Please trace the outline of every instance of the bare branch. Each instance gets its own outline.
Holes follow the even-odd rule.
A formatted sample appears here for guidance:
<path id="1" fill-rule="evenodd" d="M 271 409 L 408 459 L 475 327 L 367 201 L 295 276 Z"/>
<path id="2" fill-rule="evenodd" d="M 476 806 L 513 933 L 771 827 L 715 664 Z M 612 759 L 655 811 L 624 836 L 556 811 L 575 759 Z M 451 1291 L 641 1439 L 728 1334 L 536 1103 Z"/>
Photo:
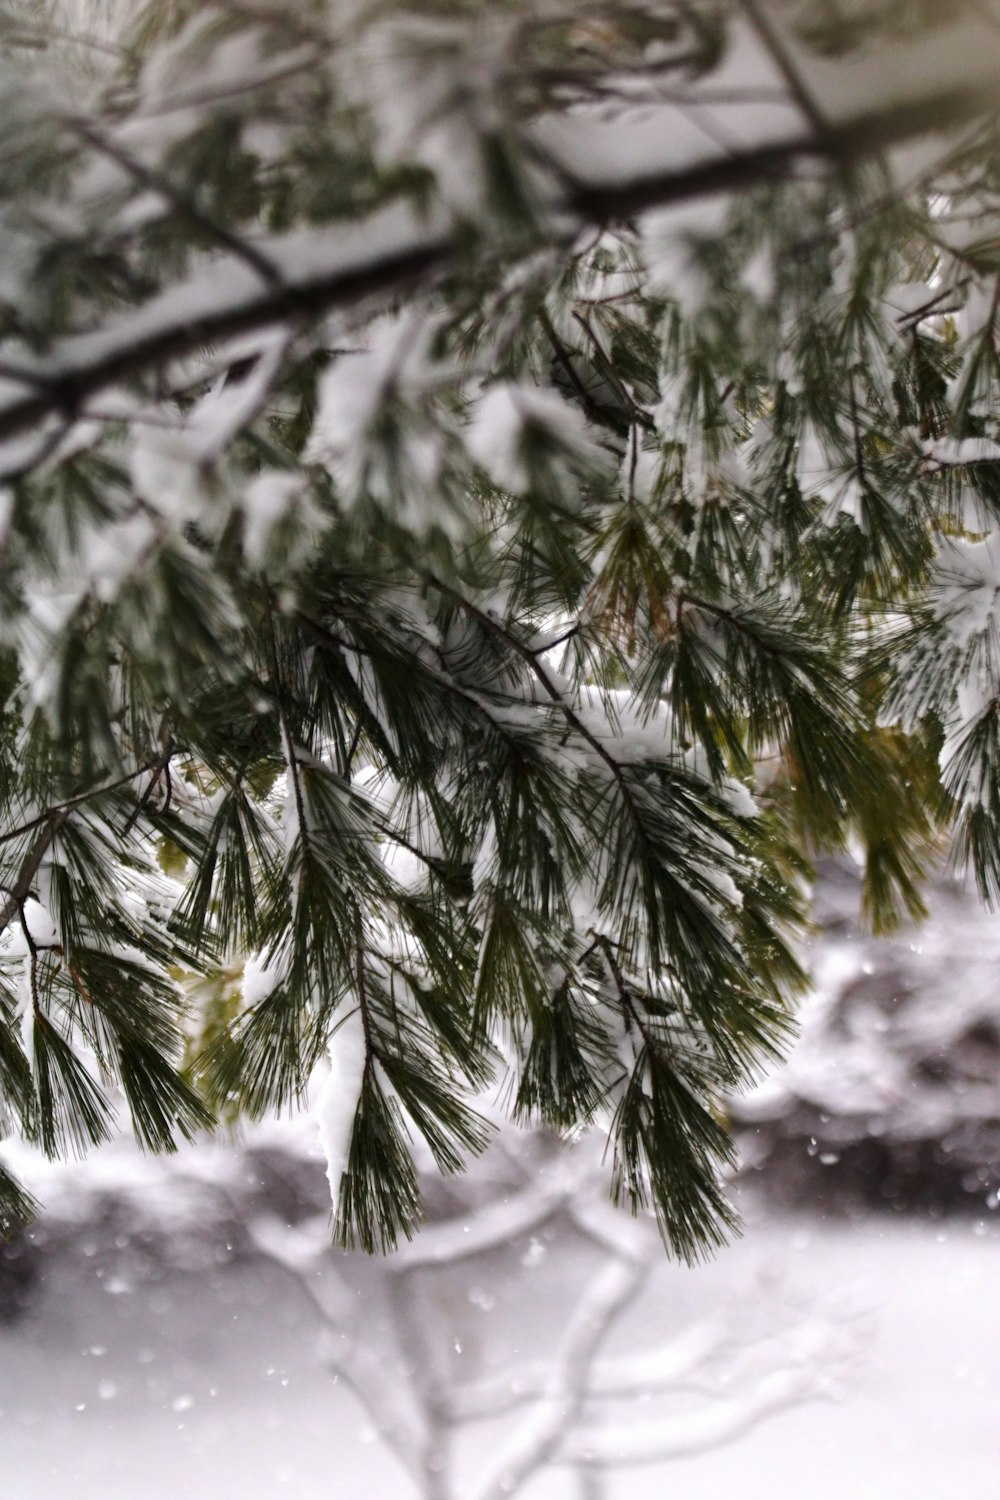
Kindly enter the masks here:
<path id="1" fill-rule="evenodd" d="M 788 48 L 771 20 L 761 8 L 757 0 L 737 0 L 750 24 L 770 54 L 790 93 L 819 140 L 825 138 L 829 129 L 827 120 L 805 82 Z"/>
<path id="2" fill-rule="evenodd" d="M 721 1324 L 708 1323 L 689 1328 L 661 1348 L 603 1359 L 594 1365 L 587 1383 L 587 1402 L 629 1400 L 665 1391 L 693 1389 L 702 1370 L 731 1344 L 731 1336 Z M 449 1400 L 452 1419 L 462 1423 L 497 1417 L 544 1396 L 551 1369 L 548 1361 L 540 1360 L 456 1387 Z"/>

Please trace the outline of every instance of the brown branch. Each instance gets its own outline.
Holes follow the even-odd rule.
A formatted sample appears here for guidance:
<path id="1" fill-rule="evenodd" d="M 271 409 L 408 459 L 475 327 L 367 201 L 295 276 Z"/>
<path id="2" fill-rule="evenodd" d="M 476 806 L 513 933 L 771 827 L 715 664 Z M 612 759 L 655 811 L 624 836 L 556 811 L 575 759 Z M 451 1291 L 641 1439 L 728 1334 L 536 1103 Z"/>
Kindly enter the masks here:
<path id="1" fill-rule="evenodd" d="M 538 314 L 541 325 L 552 347 L 556 359 L 589 415 L 595 422 L 602 422 L 600 411 L 580 377 L 573 363 L 570 353 L 558 335 L 547 311 L 543 305 Z"/>
<path id="2" fill-rule="evenodd" d="M 652 1059 L 655 1050 L 651 1035 L 636 1006 L 614 951 L 615 945 L 610 938 L 591 929 L 594 933 L 595 944 L 603 953 L 610 973 L 614 982 L 622 1008 L 626 1031 L 634 1023 L 642 1038 Z"/>
<path id="3" fill-rule="evenodd" d="M 762 145 L 684 167 L 625 178 L 616 183 L 568 181 L 564 205 L 586 222 L 600 223 L 632 218 L 637 214 L 696 198 L 751 188 L 791 170 L 803 160 L 848 162 L 863 159 L 920 134 L 941 132 L 973 116 L 995 109 L 995 86 L 968 87 L 948 82 L 921 98 L 903 101 L 887 109 L 873 108 L 828 128 L 823 138 L 794 135 L 783 141 Z"/>
<path id="4" fill-rule="evenodd" d="M 30 894 L 33 881 L 56 834 L 68 816 L 68 808 L 45 814 L 40 831 L 31 848 L 26 855 L 13 887 L 8 888 L 0 909 L 0 935 L 4 932 L 14 918 L 22 913 L 23 904 Z"/>
<path id="5" fill-rule="evenodd" d="M 130 833 L 148 804 L 151 797 L 161 778 L 165 776 L 167 788 L 163 811 L 167 810 L 171 795 L 171 787 L 169 767 L 174 750 L 173 740 L 169 738 L 164 757 L 153 767 L 146 768 L 153 770 L 153 774 L 126 823 L 123 830 L 123 838 Z"/>
<path id="6" fill-rule="evenodd" d="M 649 431 L 655 427 L 652 418 L 637 402 L 616 370 L 612 361 L 605 350 L 588 317 L 575 309 L 572 316 L 585 333 L 595 353 L 597 364 L 604 376 L 617 392 L 631 415 L 634 423 L 642 426 Z"/>
<path id="7" fill-rule="evenodd" d="M 56 412 L 78 415 L 89 397 L 120 382 L 154 371 L 169 361 L 188 356 L 205 346 L 289 320 L 315 318 L 339 306 L 353 306 L 370 296 L 422 282 L 446 265 L 452 246 L 451 236 L 442 233 L 383 252 L 373 251 L 363 262 L 280 286 L 261 286 L 259 292 L 228 304 L 216 297 L 217 305 L 163 326 L 146 326 L 143 307 L 133 316 L 134 328 L 124 331 L 121 340 L 75 362 L 72 347 L 76 340 L 69 340 L 70 368 L 63 374 L 58 373 L 58 347 L 53 357 L 55 372 L 43 387 L 0 405 L 0 442 L 30 430 Z"/>
<path id="8" fill-rule="evenodd" d="M 25 902 L 23 898 L 18 904 L 17 911 L 21 927 L 29 953 L 29 979 L 32 1010 L 36 1019 L 42 1018 L 38 978 L 38 961 L 39 951 L 31 933 L 25 914 Z"/>

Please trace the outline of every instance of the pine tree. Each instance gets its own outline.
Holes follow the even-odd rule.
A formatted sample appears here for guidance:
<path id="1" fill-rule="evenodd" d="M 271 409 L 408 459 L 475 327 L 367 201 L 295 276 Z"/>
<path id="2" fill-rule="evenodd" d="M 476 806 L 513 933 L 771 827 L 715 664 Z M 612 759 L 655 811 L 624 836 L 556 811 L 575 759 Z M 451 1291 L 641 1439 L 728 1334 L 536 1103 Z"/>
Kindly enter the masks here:
<path id="1" fill-rule="evenodd" d="M 995 6 L 980 0 L 944 18 L 920 0 L 737 0 L 371 3 L 158 0 L 142 9 L 5 2 L 0 8 L 2 280 L 0 284 L 0 819 L 0 1087 L 7 1128 L 54 1154 L 100 1142 L 122 1102 L 143 1145 L 164 1150 L 213 1122 L 300 1103 L 318 1069 L 338 1240 L 387 1247 L 419 1219 L 412 1133 L 452 1172 L 489 1137 L 478 1099 L 498 1088 L 514 1120 L 608 1130 L 614 1200 L 653 1208 L 668 1247 L 688 1259 L 719 1243 L 734 1221 L 718 1178 L 731 1153 L 721 1101 L 779 1051 L 802 975 L 795 948 L 815 852 L 850 846 L 865 863 L 865 911 L 877 929 L 920 909 L 925 859 L 951 826 L 988 899 L 1000 893 L 1000 736 L 994 530 L 1000 513 Z M 31 1209 L 22 1188 L 2 1172 L 0 1220 L 9 1226 Z"/>

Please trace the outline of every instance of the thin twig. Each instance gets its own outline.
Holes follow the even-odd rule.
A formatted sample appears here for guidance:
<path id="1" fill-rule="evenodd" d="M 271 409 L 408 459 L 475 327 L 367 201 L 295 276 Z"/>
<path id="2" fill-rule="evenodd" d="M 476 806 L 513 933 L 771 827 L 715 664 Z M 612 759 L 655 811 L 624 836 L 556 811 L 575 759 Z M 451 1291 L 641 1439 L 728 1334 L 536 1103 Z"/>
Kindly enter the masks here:
<path id="1" fill-rule="evenodd" d="M 154 767 L 148 768 L 153 770 L 153 774 L 132 812 L 127 820 L 123 830 L 123 839 L 131 832 L 150 799 L 161 778 L 165 773 L 169 788 L 169 763 L 174 751 L 173 739 L 169 739 L 167 748 L 161 761 Z"/>
<path id="2" fill-rule="evenodd" d="M 0 845 L 4 845 L 17 839 L 48 822 L 55 817 L 65 815 L 88 801 L 119 789 L 127 785 L 150 769 L 148 763 L 144 762 L 137 769 L 118 778 L 114 781 L 92 789 L 56 804 L 24 823 L 15 828 L 7 830 L 0 835 Z"/>
<path id="3" fill-rule="evenodd" d="M 804 116 L 815 132 L 818 142 L 828 142 L 831 134 L 829 124 L 804 80 L 790 53 L 770 19 L 763 11 L 756 0 L 738 0 L 740 7 L 767 50 L 786 83 L 790 93 Z"/>

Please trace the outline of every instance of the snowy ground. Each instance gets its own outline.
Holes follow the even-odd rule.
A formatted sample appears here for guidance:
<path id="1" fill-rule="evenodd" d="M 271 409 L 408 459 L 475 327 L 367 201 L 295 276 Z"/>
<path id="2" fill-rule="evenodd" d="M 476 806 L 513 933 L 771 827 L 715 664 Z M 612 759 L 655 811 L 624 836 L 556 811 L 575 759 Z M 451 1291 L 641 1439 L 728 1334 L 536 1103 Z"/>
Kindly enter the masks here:
<path id="1" fill-rule="evenodd" d="M 133 1275 L 113 1274 L 87 1258 L 86 1230 L 79 1258 L 48 1271 L 42 1293 L 25 1319 L 0 1329 L 0 1415 L 6 1496 L 13 1500 L 59 1494 L 82 1500 L 160 1500 L 212 1494 L 266 1500 L 284 1493 L 308 1500 L 411 1494 L 348 1392 L 322 1372 L 313 1349 L 313 1318 L 301 1290 L 274 1266 L 230 1268 L 220 1241 L 215 1268 L 163 1278 L 136 1266 Z M 1000 1456 L 1000 1224 L 965 1222 L 938 1225 L 892 1219 L 829 1223 L 769 1216 L 750 1224 L 743 1242 L 704 1269 L 663 1269 L 622 1338 L 637 1342 L 763 1289 L 806 1299 L 836 1291 L 874 1316 L 843 1399 L 785 1412 L 723 1451 L 632 1473 L 608 1488 L 615 1500 L 677 1495 L 687 1500 L 769 1500 L 793 1495 L 815 1500 L 888 1500 L 992 1492 Z M 552 1320 L 557 1279 L 541 1245 L 486 1299 L 455 1281 L 454 1298 L 478 1307 L 480 1338 L 499 1330 L 511 1347 Z M 532 1500 L 560 1500 L 575 1492 L 551 1473 L 524 1493 Z"/>

